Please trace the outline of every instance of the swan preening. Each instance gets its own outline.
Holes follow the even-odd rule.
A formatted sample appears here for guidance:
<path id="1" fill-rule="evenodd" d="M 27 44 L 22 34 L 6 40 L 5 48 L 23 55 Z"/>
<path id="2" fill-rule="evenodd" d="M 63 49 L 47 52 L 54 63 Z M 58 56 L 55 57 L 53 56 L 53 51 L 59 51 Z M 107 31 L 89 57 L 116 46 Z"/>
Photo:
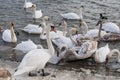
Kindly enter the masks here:
<path id="1" fill-rule="evenodd" d="M 27 8 L 31 8 L 33 5 L 33 3 L 26 0 L 25 0 L 24 5 L 25 10 Z"/>
<path id="2" fill-rule="evenodd" d="M 95 53 L 94 58 L 97 63 L 107 62 L 107 60 L 111 58 L 113 54 L 117 53 L 117 60 L 119 63 L 120 59 L 120 53 L 118 49 L 116 49 L 110 50 L 109 45 L 107 43 L 105 46 L 98 49 Z"/>
<path id="3" fill-rule="evenodd" d="M 6 42 L 17 42 L 17 39 L 16 35 L 14 31 L 14 23 L 12 22 L 10 22 L 10 30 L 8 29 L 4 30 L 2 34 L 2 39 Z"/>
<path id="4" fill-rule="evenodd" d="M 43 76 L 45 76 L 44 72 L 44 68 L 49 59 L 54 55 L 55 51 L 53 47 L 52 43 L 50 39 L 50 33 L 49 35 L 50 29 L 51 28 L 49 24 L 48 24 L 46 33 L 47 39 L 47 41 L 48 49 L 36 49 L 32 50 L 26 54 L 22 60 L 22 61 L 18 67 L 16 73 L 15 71 L 14 76 L 19 75 L 26 72 L 28 73 L 34 70 L 37 71 L 42 70 L 43 74 Z"/>

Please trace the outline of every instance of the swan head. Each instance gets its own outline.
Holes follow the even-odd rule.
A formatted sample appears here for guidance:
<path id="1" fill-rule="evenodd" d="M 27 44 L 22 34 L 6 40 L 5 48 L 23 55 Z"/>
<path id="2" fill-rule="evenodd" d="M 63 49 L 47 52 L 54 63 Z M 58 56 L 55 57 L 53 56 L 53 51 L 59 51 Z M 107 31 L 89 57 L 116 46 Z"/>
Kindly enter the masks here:
<path id="1" fill-rule="evenodd" d="M 54 25 L 53 24 L 49 25 L 51 26 L 51 31 L 57 32 L 56 31 L 56 29 Z"/>
<path id="2" fill-rule="evenodd" d="M 33 4 L 32 7 L 35 8 L 36 8 L 36 4 Z"/>
<path id="3" fill-rule="evenodd" d="M 50 19 L 50 17 L 49 16 L 45 16 L 44 15 L 43 20 L 49 21 Z"/>
<path id="4" fill-rule="evenodd" d="M 12 20 L 10 23 L 10 27 L 14 27 L 14 22 Z"/>

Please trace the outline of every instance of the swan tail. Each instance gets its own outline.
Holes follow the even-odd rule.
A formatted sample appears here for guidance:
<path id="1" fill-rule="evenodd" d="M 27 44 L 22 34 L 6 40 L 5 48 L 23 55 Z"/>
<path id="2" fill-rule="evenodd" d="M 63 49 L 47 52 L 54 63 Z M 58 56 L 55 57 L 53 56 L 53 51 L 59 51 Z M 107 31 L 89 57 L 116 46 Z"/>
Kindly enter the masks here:
<path id="1" fill-rule="evenodd" d="M 31 71 L 31 68 L 25 68 L 23 69 L 18 69 L 14 74 L 14 76 L 17 76 L 23 74 L 23 73 Z"/>

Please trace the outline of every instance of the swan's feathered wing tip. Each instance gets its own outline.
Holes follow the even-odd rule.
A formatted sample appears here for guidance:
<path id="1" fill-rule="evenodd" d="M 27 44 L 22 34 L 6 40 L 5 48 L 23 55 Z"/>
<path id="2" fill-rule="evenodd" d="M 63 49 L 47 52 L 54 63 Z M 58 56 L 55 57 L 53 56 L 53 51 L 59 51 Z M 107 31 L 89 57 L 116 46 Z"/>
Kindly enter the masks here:
<path id="1" fill-rule="evenodd" d="M 25 70 L 20 70 L 22 69 L 18 70 L 14 73 L 14 76 L 17 76 L 21 74 L 25 73 Z"/>

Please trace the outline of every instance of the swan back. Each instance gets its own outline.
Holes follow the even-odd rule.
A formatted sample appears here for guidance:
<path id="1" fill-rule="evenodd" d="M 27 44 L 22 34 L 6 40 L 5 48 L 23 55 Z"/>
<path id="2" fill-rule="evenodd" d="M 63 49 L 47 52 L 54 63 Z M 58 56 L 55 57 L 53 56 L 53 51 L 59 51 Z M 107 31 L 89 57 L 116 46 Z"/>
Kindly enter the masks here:
<path id="1" fill-rule="evenodd" d="M 7 42 L 11 42 L 11 31 L 8 29 L 6 29 L 2 34 L 2 39 Z"/>
<path id="2" fill-rule="evenodd" d="M 39 25 L 32 24 L 28 24 L 25 28 L 24 26 L 24 29 L 21 29 L 24 31 L 31 34 L 40 34 L 42 32 L 42 28 L 40 27 L 39 26 Z"/>
<path id="3" fill-rule="evenodd" d="M 85 37 L 93 38 L 98 37 L 99 30 L 97 29 L 91 29 L 93 30 L 89 30 L 85 35 Z M 101 38 L 102 37 L 107 34 L 106 33 L 105 31 L 101 31 L 100 36 L 101 34 Z"/>
<path id="4" fill-rule="evenodd" d="M 17 44 L 17 46 L 13 49 L 19 50 L 25 53 L 29 52 L 30 50 L 37 49 L 37 45 L 31 40 L 26 40 L 28 41 L 22 41 L 21 43 Z"/>
<path id="5" fill-rule="evenodd" d="M 102 29 L 104 29 L 106 31 L 116 33 L 120 33 L 120 30 L 119 25 L 118 27 L 115 23 L 109 22 L 105 23 L 104 23 L 102 27 Z"/>
<path id="6" fill-rule="evenodd" d="M 29 52 L 24 56 L 22 61 L 18 67 L 18 71 L 16 72 L 15 72 L 14 76 L 19 75 L 23 73 L 32 71 L 33 70 L 37 70 L 42 69 L 46 66 L 45 65 L 50 58 L 51 58 L 50 54 L 47 53 L 49 52 L 44 50 L 46 49 L 35 49 L 33 50 L 32 50 Z"/>
<path id="7" fill-rule="evenodd" d="M 81 56 L 81 59 L 87 58 L 91 56 L 97 49 L 97 45 L 98 45 L 97 41 L 87 40 L 89 41 L 84 42 L 81 46 L 78 52 L 78 55 Z"/>
<path id="8" fill-rule="evenodd" d="M 80 16 L 75 13 L 71 12 L 70 13 L 62 14 L 61 15 L 63 18 L 68 19 L 80 19 Z"/>

